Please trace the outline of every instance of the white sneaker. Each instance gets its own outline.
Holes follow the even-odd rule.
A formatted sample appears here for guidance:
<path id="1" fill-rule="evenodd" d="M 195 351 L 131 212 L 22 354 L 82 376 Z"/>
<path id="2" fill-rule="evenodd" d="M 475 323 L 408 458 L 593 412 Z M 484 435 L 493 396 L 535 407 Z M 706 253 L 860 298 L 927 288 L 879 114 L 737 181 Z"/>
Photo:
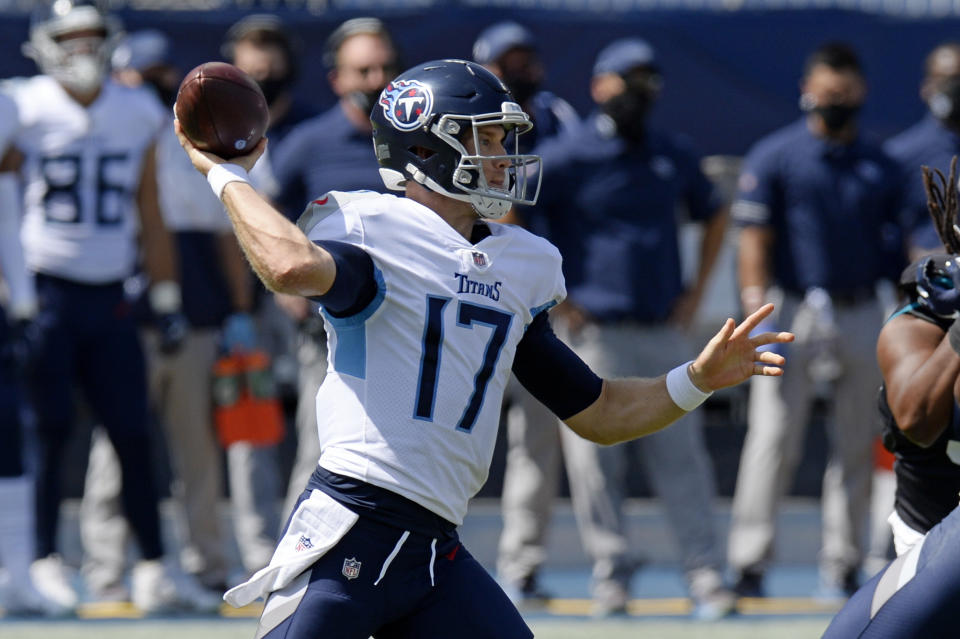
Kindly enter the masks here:
<path id="1" fill-rule="evenodd" d="M 131 600 L 142 612 L 149 613 L 167 611 L 177 608 L 177 594 L 175 586 L 166 573 L 166 569 L 161 560 L 146 560 L 137 562 L 133 569 L 132 576 Z"/>
<path id="2" fill-rule="evenodd" d="M 190 576 L 181 574 L 173 577 L 161 560 L 139 561 L 134 567 L 132 577 L 132 601 L 142 612 L 149 613 L 174 611 L 211 612 L 218 612 L 222 601 L 220 594 L 204 588 Z"/>
<path id="3" fill-rule="evenodd" d="M 56 614 L 66 614 L 75 610 L 78 603 L 78 596 L 72 585 L 71 575 L 58 555 L 53 554 L 33 562 L 30 568 L 30 575 L 36 590 L 42 598 L 49 601 L 61 612 Z"/>
<path id="4" fill-rule="evenodd" d="M 690 597 L 693 603 L 692 616 L 697 619 L 708 621 L 714 621 L 728 616 L 736 612 L 736 594 L 726 586 L 722 577 L 718 570 L 711 568 L 701 568 L 690 571 L 688 575 Z"/>

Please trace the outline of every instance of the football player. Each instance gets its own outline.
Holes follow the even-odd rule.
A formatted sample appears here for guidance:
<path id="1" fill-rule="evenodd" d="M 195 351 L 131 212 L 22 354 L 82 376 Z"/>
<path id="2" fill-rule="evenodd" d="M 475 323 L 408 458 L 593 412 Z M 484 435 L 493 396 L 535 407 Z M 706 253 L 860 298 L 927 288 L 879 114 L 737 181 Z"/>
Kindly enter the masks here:
<path id="1" fill-rule="evenodd" d="M 559 252 L 545 240 L 514 226 L 487 223 L 504 215 L 513 204 L 531 204 L 537 196 L 537 156 L 518 154 L 516 136 L 530 128 L 530 120 L 496 76 L 473 62 L 446 60 L 423 63 L 400 75 L 385 87 L 371 113 L 374 146 L 385 185 L 405 195 L 332 191 L 310 203 L 294 226 L 251 188 L 246 175 L 266 146 L 265 141 L 233 164 L 198 150 L 180 131 L 181 143 L 228 209 L 237 238 L 267 288 L 318 300 L 329 337 L 329 372 L 317 395 L 320 462 L 287 525 L 270 565 L 224 596 L 234 606 L 269 595 L 259 624 L 258 637 L 419 637 L 443 634 L 463 638 L 533 636 L 508 598 L 458 540 L 456 527 L 462 522 L 468 501 L 485 482 L 494 448 L 503 392 L 511 370 L 528 389 L 580 435 L 607 445 L 661 430 L 703 401 L 714 390 L 742 382 L 753 375 L 781 375 L 784 358 L 756 347 L 793 339 L 790 333 L 747 335 L 774 308 L 769 304 L 737 326 L 730 318 L 697 358 L 656 379 L 601 380 L 552 334 L 545 311 L 565 297 Z"/>
<path id="2" fill-rule="evenodd" d="M 896 491 L 895 508 L 889 519 L 898 558 L 855 594 L 834 620 L 824 637 L 917 637 L 952 636 L 955 626 L 954 603 L 960 594 L 960 559 L 956 554 L 960 517 L 957 510 L 960 487 L 960 412 L 956 397 L 960 375 L 960 268 L 960 234 L 956 230 L 957 217 L 956 160 L 954 156 L 949 177 L 936 184 L 926 166 L 924 182 L 934 228 L 948 253 L 924 257 L 906 268 L 899 284 L 906 301 L 883 326 L 876 349 L 884 382 L 880 395 L 880 409 L 885 424 L 884 443 L 895 455 Z"/>
<path id="3" fill-rule="evenodd" d="M 24 158 L 19 168 L 24 184 L 22 239 L 27 266 L 35 276 L 39 307 L 32 325 L 31 364 L 26 384 L 37 419 L 37 559 L 30 568 L 38 589 L 66 609 L 76 605 L 77 597 L 58 557 L 56 539 L 66 443 L 74 422 L 73 389 L 79 388 L 117 450 L 122 465 L 124 511 L 138 538 L 142 559 L 134 570 L 134 601 L 147 612 L 168 606 L 177 594 L 163 567 L 157 497 L 148 433 L 144 359 L 134 319 L 124 298 L 123 281 L 133 272 L 139 234 L 145 267 L 151 279 L 150 299 L 167 348 L 175 349 L 186 325 L 180 312 L 180 294 L 174 271 L 173 248 L 158 211 L 153 144 L 165 115 L 145 90 L 126 89 L 105 80 L 109 56 L 120 31 L 119 24 L 88 3 L 59 0 L 33 18 L 24 52 L 35 60 L 42 74 L 12 83 L 8 89 L 18 109 L 21 127 L 12 143 Z"/>

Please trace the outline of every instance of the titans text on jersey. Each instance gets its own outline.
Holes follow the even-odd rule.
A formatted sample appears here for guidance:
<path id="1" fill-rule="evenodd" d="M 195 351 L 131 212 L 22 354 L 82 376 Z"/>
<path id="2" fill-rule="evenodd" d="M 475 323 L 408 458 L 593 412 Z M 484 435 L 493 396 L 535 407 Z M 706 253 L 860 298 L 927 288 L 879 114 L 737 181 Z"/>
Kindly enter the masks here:
<path id="1" fill-rule="evenodd" d="M 492 284 L 470 279 L 469 275 L 461 273 L 455 273 L 454 276 L 458 281 L 459 286 L 458 293 L 462 294 L 466 293 L 480 295 L 487 297 L 494 301 L 499 301 L 502 282 L 497 281 Z"/>

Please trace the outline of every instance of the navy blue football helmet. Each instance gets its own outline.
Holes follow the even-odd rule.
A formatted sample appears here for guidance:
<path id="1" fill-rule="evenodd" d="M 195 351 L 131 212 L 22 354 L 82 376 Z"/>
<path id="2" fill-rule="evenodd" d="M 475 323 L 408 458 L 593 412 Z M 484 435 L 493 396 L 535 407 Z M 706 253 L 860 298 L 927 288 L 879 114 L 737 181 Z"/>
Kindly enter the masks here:
<path id="1" fill-rule="evenodd" d="M 517 136 L 532 129 L 533 123 L 498 78 L 479 64 L 461 60 L 439 60 L 425 63 L 407 70 L 386 86 L 371 113 L 374 145 L 382 179 L 389 190 L 403 190 L 409 178 L 445 196 L 470 203 L 480 216 L 491 219 L 502 218 L 514 203 L 531 205 L 536 202 L 540 183 L 539 156 L 519 154 Z M 480 148 L 477 128 L 490 125 L 502 125 L 508 133 L 504 146 L 513 152 L 503 156 L 470 155 L 463 143 L 466 135 L 473 135 L 474 149 Z M 482 168 L 482 161 L 506 160 L 508 182 L 503 188 L 488 184 Z"/>

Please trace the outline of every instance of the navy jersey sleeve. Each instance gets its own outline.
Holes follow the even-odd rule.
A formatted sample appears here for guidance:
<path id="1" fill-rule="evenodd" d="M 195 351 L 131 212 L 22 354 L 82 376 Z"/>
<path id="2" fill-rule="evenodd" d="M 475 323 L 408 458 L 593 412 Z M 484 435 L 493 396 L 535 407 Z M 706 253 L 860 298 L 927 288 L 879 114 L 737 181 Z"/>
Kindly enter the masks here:
<path id="1" fill-rule="evenodd" d="M 567 419 L 588 407 L 600 396 L 602 381 L 572 350 L 557 337 L 550 326 L 547 312 L 541 312 L 535 317 L 518 345 L 513 365 L 513 371 L 522 385 L 536 398 L 561 419 Z"/>
<path id="2" fill-rule="evenodd" d="M 330 253 L 337 267 L 336 277 L 329 291 L 323 295 L 309 298 L 322 305 L 332 317 L 349 317 L 366 308 L 377 294 L 376 270 L 372 259 L 366 251 L 352 244 L 330 240 L 319 240 L 314 243 Z"/>

